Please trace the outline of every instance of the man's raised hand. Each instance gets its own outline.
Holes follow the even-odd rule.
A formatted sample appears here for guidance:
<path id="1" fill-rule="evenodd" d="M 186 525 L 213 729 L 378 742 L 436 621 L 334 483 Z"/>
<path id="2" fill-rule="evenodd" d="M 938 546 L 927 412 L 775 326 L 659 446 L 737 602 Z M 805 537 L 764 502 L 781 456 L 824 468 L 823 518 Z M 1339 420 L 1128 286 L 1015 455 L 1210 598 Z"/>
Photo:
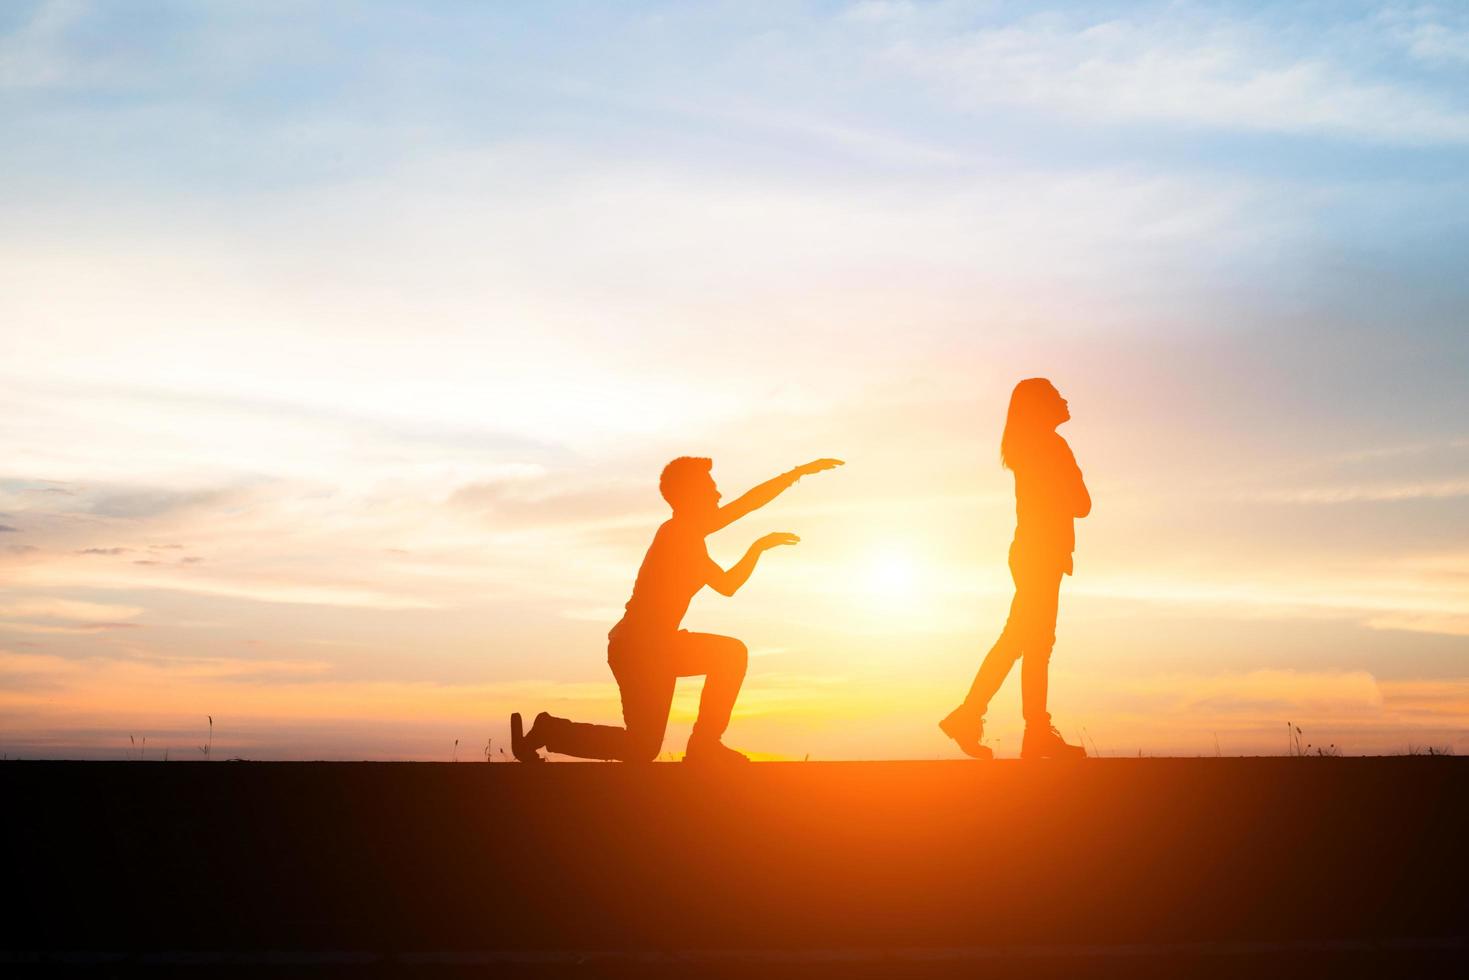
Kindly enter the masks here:
<path id="1" fill-rule="evenodd" d="M 823 458 L 806 463 L 796 468 L 793 472 L 797 479 L 803 476 L 812 474 L 844 465 L 844 460 L 832 458 Z"/>
<path id="2" fill-rule="evenodd" d="M 780 494 L 794 486 L 802 476 L 843 465 L 843 461 L 836 459 L 819 459 L 780 474 L 751 489 L 735 500 L 719 508 L 708 527 L 708 534 L 719 530 L 755 510 L 768 504 Z"/>

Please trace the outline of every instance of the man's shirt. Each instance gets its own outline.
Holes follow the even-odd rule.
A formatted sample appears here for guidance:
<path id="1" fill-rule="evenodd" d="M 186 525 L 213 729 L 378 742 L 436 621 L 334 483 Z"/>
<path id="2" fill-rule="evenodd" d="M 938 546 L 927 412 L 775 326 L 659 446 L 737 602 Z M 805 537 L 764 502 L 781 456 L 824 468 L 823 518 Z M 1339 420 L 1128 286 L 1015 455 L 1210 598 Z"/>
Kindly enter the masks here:
<path id="1" fill-rule="evenodd" d="M 677 631 L 693 597 L 709 580 L 718 567 L 709 556 L 705 544 L 706 529 L 692 522 L 675 517 L 668 520 L 658 529 L 641 565 L 624 616 L 611 632 L 626 635 L 660 635 Z"/>

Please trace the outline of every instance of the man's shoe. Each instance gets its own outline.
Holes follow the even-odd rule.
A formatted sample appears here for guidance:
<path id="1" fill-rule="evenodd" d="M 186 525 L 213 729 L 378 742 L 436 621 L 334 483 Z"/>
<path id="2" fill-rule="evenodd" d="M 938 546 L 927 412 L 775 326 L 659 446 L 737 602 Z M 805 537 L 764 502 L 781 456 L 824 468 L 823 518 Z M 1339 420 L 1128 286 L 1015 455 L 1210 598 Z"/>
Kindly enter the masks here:
<path id="1" fill-rule="evenodd" d="M 1054 726 L 1026 726 L 1021 753 L 1021 759 L 1078 759 L 1085 758 L 1086 754 L 1083 746 L 1067 744 Z"/>
<path id="2" fill-rule="evenodd" d="M 728 747 L 716 740 L 706 741 L 690 742 L 683 758 L 683 762 L 703 766 L 745 765 L 750 761 L 744 754 Z"/>
<path id="3" fill-rule="evenodd" d="M 511 713 L 511 740 L 512 754 L 519 762 L 534 763 L 542 763 L 546 760 L 541 757 L 523 731 L 523 725 L 522 716 L 518 713 Z M 544 716 L 542 712 L 542 716 L 538 716 L 537 722 Z"/>
<path id="4" fill-rule="evenodd" d="M 972 758 L 988 760 L 993 758 L 993 751 L 980 743 L 983 733 L 983 717 L 975 714 L 961 705 L 938 723 L 941 730 L 957 744 L 961 751 Z"/>

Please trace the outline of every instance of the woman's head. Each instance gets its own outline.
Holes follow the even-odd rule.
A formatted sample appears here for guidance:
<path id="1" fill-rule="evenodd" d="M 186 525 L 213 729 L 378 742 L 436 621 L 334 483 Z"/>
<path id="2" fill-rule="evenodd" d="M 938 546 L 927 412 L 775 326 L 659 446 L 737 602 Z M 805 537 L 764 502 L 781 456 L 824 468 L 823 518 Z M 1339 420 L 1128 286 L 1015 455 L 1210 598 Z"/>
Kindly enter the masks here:
<path id="1" fill-rule="evenodd" d="M 1027 442 L 1036 435 L 1052 431 L 1070 418 L 1068 404 L 1047 378 L 1030 378 L 1019 382 L 1012 392 L 1001 444 L 1001 462 L 1008 468 L 1013 469 Z"/>

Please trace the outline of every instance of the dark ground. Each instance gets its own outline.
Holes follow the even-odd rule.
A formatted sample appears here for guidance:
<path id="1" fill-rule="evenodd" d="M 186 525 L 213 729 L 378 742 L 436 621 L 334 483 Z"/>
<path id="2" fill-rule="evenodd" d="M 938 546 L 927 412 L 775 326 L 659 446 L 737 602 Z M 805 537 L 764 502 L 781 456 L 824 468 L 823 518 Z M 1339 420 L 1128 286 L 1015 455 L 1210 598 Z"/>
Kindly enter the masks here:
<path id="1" fill-rule="evenodd" d="M 1078 764 L 941 762 L 758 764 L 730 773 L 705 773 L 677 764 L 0 763 L 0 794 L 9 911 L 0 916 L 0 973 L 291 975 L 770 976 L 1028 976 L 1453 975 L 1469 967 L 1469 758 L 1090 760 Z"/>

